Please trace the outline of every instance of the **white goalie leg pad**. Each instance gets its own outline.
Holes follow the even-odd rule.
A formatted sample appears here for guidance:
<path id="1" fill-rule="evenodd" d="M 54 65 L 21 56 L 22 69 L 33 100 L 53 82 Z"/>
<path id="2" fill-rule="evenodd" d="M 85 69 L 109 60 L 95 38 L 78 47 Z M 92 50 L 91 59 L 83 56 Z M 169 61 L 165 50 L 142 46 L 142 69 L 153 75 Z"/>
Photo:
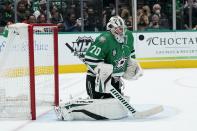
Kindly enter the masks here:
<path id="1" fill-rule="evenodd" d="M 126 70 L 124 74 L 123 73 L 123 78 L 127 80 L 136 80 L 143 75 L 143 71 L 140 65 L 137 60 L 133 59 L 134 58 L 129 58 L 128 61 L 127 69 Z"/>
<path id="2" fill-rule="evenodd" d="M 71 101 L 71 102 L 64 104 L 59 107 L 61 111 L 59 111 L 61 115 L 57 115 L 58 119 L 67 120 L 107 120 L 120 119 L 128 116 L 128 111 L 119 104 L 117 100 L 113 98 L 108 98 L 110 99 L 88 99 Z M 124 97 L 128 100 L 130 99 L 128 97 Z M 57 113 L 57 111 L 55 112 Z"/>
<path id="3" fill-rule="evenodd" d="M 95 90 L 97 92 L 105 93 L 109 93 L 107 89 L 107 87 L 111 86 L 111 75 L 113 71 L 113 65 L 109 64 L 101 63 L 100 62 L 94 70 L 97 74 L 96 75 Z"/>

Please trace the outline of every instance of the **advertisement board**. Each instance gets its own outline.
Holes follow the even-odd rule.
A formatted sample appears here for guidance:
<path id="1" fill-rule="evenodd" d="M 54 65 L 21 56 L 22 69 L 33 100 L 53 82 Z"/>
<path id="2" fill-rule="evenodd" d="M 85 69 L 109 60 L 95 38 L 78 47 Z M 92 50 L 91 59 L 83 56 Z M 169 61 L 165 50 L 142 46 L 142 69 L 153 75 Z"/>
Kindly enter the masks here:
<path id="1" fill-rule="evenodd" d="M 148 32 L 146 33 L 136 33 L 135 39 L 136 53 L 137 58 L 143 60 L 159 60 L 182 59 L 196 59 L 197 57 L 197 41 L 196 32 L 152 32 Z"/>
<path id="2" fill-rule="evenodd" d="M 134 42 L 136 57 L 140 62 L 143 68 L 158 68 L 191 67 L 197 67 L 197 39 L 196 32 L 136 32 L 133 33 L 134 37 Z M 85 65 L 76 57 L 72 54 L 70 50 L 64 45 L 67 43 L 76 50 L 80 52 L 82 51 L 86 51 L 89 47 L 94 41 L 96 37 L 102 33 L 59 33 L 58 35 L 59 55 L 59 59 L 60 73 L 69 72 L 76 72 L 85 71 L 86 69 Z M 46 53 L 51 51 L 50 39 L 44 38 L 43 40 L 43 36 L 38 36 L 34 44 L 35 49 L 37 56 L 41 53 Z M 7 54 L 5 48 L 7 46 L 6 40 L 7 39 L 0 35 L 0 58 L 2 62 L 6 57 L 2 54 Z M 28 47 L 23 47 L 22 45 L 20 46 L 8 51 L 14 56 L 17 51 L 26 51 Z M 43 64 L 45 57 L 40 61 L 36 61 L 37 67 L 39 64 Z M 17 45 L 21 45 L 17 42 L 21 42 L 16 40 L 15 43 Z M 51 66 L 50 64 L 46 66 Z"/>

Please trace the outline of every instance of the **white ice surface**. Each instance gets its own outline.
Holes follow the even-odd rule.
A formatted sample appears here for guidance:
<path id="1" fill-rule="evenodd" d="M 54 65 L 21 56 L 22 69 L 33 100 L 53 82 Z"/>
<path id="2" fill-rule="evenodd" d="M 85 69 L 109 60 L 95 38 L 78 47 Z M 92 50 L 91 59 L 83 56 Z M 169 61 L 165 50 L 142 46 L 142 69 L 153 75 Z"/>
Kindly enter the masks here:
<path id="1" fill-rule="evenodd" d="M 131 117 L 120 120 L 106 121 L 58 121 L 55 115 L 53 110 L 46 112 L 38 117 L 36 121 L 18 120 L 0 120 L 0 131 L 114 131 L 112 130 L 119 131 L 197 131 L 197 69 L 193 68 L 193 69 L 148 69 L 144 70 L 144 76 L 136 81 L 125 81 L 125 86 L 124 93 L 131 98 L 130 103 L 140 110 L 156 105 L 163 105 L 165 110 L 161 113 L 146 119 L 136 120 Z M 71 93 L 74 98 L 86 96 L 85 87 L 85 75 L 83 72 L 78 74 L 69 74 L 60 76 L 60 97 L 63 101 L 68 98 Z"/>

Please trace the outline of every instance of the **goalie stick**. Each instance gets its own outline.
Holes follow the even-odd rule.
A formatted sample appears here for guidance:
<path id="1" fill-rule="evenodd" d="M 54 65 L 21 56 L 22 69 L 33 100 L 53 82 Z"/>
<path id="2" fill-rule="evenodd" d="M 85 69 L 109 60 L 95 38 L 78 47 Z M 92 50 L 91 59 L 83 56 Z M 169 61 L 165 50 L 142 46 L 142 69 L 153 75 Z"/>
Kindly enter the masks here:
<path id="1" fill-rule="evenodd" d="M 115 88 L 111 85 L 109 88 L 109 90 L 112 96 L 126 109 L 131 113 L 134 118 L 139 118 L 139 119 L 148 117 L 159 113 L 163 111 L 163 106 L 161 105 L 157 106 L 147 110 L 142 111 L 138 111 L 131 105 L 129 103 Z M 94 70 L 87 64 L 86 63 L 83 55 L 78 53 L 78 52 L 73 49 L 68 43 L 65 43 L 66 46 L 70 49 L 73 54 L 74 52 L 74 56 L 77 56 L 83 63 L 87 65 L 88 69 L 89 69 L 96 74 Z"/>

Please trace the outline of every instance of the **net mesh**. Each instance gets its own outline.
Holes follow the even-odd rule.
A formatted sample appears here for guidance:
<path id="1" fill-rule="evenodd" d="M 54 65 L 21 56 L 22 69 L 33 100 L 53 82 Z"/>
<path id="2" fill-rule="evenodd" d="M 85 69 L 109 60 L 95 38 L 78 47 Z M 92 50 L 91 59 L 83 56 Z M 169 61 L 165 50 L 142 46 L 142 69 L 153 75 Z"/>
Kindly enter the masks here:
<path id="1" fill-rule="evenodd" d="M 34 30 L 34 38 L 35 56 L 34 54 L 35 60 L 35 66 L 36 66 L 35 70 L 36 78 L 35 82 L 36 86 L 36 96 L 37 102 L 36 100 L 37 105 L 48 104 L 52 104 L 54 100 L 54 74 L 54 43 L 53 31 L 49 25 L 49 27 L 45 26 L 46 27 L 35 26 L 33 32 Z"/>
<path id="2" fill-rule="evenodd" d="M 23 118 L 24 117 L 29 118 L 31 117 L 30 112 L 30 92 L 29 88 L 30 88 L 29 72 L 28 67 L 29 69 L 29 52 L 27 48 L 28 46 L 27 39 L 28 41 L 27 33 L 28 35 L 27 25 L 19 26 L 20 25 L 17 26 L 13 26 L 9 28 L 9 33 L 4 46 L 0 54 L 0 108 L 0 117 L 3 118 L 14 118 L 19 117 Z"/>
<path id="3" fill-rule="evenodd" d="M 31 119 L 31 112 L 32 112 L 30 107 L 31 103 L 30 92 L 31 94 L 30 88 L 29 63 L 28 26 L 27 24 L 15 24 L 9 27 L 9 32 L 8 37 L 5 41 L 4 47 L 0 53 L 0 118 L 22 118 Z M 54 39 L 54 34 L 52 26 L 33 26 L 34 45 L 35 81 L 36 104 L 37 116 L 52 107 L 47 105 L 53 104 L 54 100 Z M 40 107 L 45 106 L 44 110 Z"/>

